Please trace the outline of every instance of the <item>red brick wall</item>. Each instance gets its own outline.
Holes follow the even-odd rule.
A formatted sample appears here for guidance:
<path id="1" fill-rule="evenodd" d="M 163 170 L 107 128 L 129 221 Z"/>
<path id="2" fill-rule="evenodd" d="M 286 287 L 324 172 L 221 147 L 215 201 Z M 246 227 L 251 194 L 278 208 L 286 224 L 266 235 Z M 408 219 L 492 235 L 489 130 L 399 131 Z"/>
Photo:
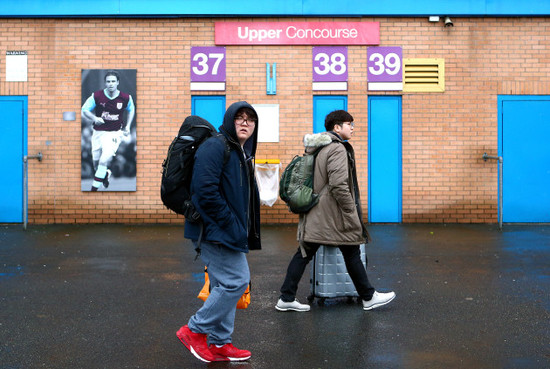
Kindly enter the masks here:
<path id="1" fill-rule="evenodd" d="M 191 46 L 214 46 L 214 19 L 2 19 L 0 30 L 1 56 L 8 50 L 28 50 L 28 82 L 6 82 L 0 77 L 0 95 L 28 95 L 28 153 L 42 152 L 45 160 L 29 164 L 29 223 L 94 223 L 109 222 L 138 223 L 161 222 L 179 223 L 184 220 L 164 208 L 159 199 L 160 167 L 168 146 L 183 119 L 190 114 L 191 94 L 189 87 Z M 408 93 L 403 95 L 402 115 L 403 141 L 403 222 L 497 222 L 497 165 L 480 159 L 485 152 L 496 156 L 498 145 L 497 94 L 550 94 L 550 22 L 548 18 L 453 18 L 454 27 L 446 28 L 440 23 L 431 23 L 425 18 L 366 18 L 362 20 L 380 22 L 381 46 L 402 46 L 404 58 L 445 58 L 445 93 Z M 80 111 L 81 69 L 137 69 L 137 192 L 80 192 L 80 121 L 62 121 L 63 111 Z M 301 137 L 312 129 L 311 46 L 227 46 L 227 103 L 244 99 L 253 104 L 280 104 L 280 143 L 261 143 L 256 157 L 280 159 L 284 167 L 301 149 Z M 366 47 L 349 46 L 349 76 L 348 107 L 357 122 L 353 142 L 357 154 L 363 206 L 367 210 L 367 118 Z M 262 206 L 263 223 L 291 223 L 297 220 L 279 200 L 273 207 Z M 277 64 L 277 95 L 269 96 L 265 93 L 265 62 Z M 5 56 L 0 61 L 0 71 L 5 70 Z"/>

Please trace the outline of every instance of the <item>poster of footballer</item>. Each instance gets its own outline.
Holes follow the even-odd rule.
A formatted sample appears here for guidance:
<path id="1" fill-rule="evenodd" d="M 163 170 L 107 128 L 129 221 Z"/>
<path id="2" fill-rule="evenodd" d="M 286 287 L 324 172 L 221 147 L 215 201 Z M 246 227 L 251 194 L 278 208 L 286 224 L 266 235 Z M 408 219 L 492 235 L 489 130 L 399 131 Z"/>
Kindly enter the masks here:
<path id="1" fill-rule="evenodd" d="M 100 69 L 82 69 L 81 138 L 81 191 L 136 191 L 136 81 L 137 69 L 118 69 L 114 70 Z"/>

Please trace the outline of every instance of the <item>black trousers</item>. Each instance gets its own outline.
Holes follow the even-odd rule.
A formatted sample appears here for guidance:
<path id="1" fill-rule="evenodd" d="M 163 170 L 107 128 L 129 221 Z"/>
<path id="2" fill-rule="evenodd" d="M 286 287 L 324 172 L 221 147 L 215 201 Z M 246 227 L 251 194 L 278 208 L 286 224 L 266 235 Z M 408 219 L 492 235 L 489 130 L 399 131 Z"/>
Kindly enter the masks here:
<path id="1" fill-rule="evenodd" d="M 339 248 L 343 256 L 348 273 L 353 282 L 359 296 L 364 300 L 370 300 L 375 292 L 374 288 L 369 282 L 367 274 L 360 257 L 360 249 L 359 245 L 352 246 L 346 245 L 344 246 L 334 246 Z M 311 261 L 321 244 L 307 243 L 307 248 L 308 254 L 306 258 L 303 257 L 299 247 L 291 260 L 287 269 L 286 277 L 280 290 L 281 294 L 280 298 L 285 302 L 290 302 L 294 301 L 297 291 L 299 283 L 307 265 Z"/>

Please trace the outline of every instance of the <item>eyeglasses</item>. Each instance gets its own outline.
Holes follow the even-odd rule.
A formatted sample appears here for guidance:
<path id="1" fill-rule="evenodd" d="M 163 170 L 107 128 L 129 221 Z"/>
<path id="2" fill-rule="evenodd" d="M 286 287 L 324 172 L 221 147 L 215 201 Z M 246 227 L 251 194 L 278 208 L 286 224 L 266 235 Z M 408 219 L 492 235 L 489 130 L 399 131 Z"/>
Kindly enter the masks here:
<path id="1" fill-rule="evenodd" d="M 241 116 L 237 116 L 234 120 L 235 124 L 242 125 L 246 122 L 247 122 L 247 125 L 252 126 L 253 126 L 256 124 L 256 120 L 251 118 L 245 118 Z"/>
<path id="2" fill-rule="evenodd" d="M 349 124 L 351 128 L 354 128 L 354 122 L 343 122 L 342 125 L 345 124 Z"/>

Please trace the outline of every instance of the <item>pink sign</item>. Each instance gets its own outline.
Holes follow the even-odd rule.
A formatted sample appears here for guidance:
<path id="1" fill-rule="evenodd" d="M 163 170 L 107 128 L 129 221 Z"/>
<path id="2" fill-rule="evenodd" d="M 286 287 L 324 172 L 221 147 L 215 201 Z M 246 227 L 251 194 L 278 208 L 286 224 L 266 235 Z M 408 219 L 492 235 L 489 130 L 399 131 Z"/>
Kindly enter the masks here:
<path id="1" fill-rule="evenodd" d="M 380 41 L 379 22 L 374 22 L 215 22 L 215 45 L 222 45 L 379 45 Z"/>

